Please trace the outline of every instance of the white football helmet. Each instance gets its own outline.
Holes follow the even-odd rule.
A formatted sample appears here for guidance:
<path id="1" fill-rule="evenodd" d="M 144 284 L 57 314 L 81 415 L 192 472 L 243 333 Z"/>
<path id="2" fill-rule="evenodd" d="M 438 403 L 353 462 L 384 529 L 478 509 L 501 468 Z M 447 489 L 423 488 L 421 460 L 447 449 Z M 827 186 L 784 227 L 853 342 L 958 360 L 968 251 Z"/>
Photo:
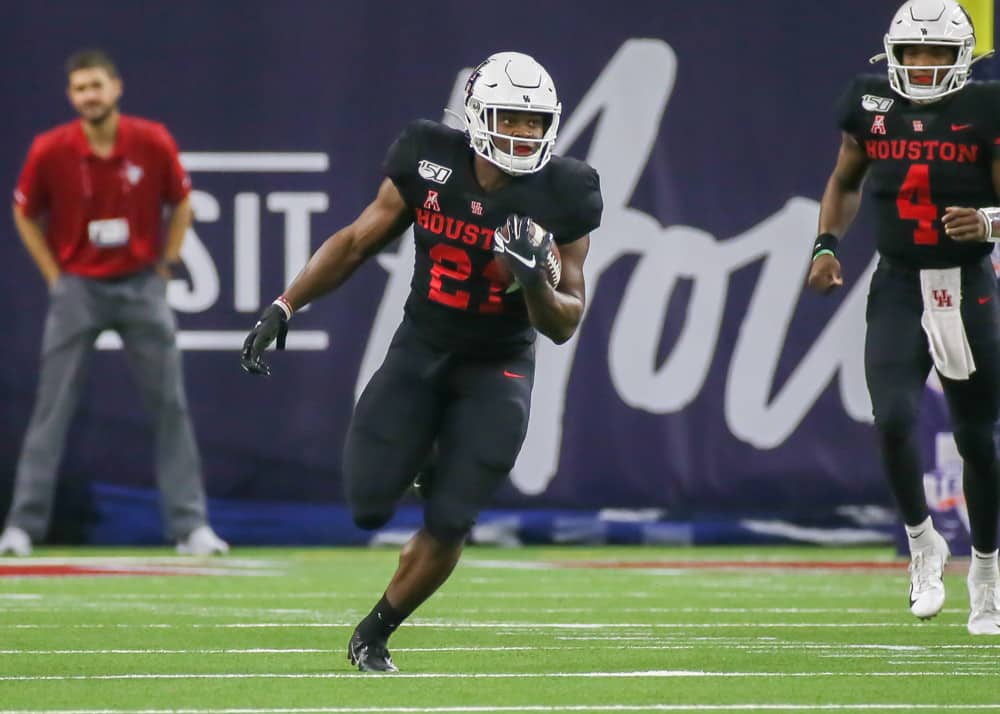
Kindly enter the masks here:
<path id="1" fill-rule="evenodd" d="M 897 11 L 884 38 L 885 54 L 872 58 L 873 62 L 885 57 L 888 64 L 888 77 L 892 89 L 903 97 L 918 103 L 934 102 L 963 88 L 968 80 L 976 42 L 974 28 L 969 16 L 956 0 L 908 0 Z M 956 57 L 953 64 L 941 66 L 904 66 L 902 60 L 902 46 L 918 44 L 941 45 L 955 49 Z M 933 70 L 932 83 L 927 85 L 912 84 L 908 70 L 914 69 Z"/>
<path id="2" fill-rule="evenodd" d="M 545 69 L 530 56 L 516 52 L 500 52 L 492 55 L 474 69 L 466 84 L 465 121 L 471 147 L 478 154 L 508 174 L 517 175 L 537 172 L 549 162 L 557 133 L 561 108 L 553 81 Z M 518 143 L 534 144 L 537 148 L 533 153 L 523 156 L 499 150 L 493 138 L 509 140 L 510 136 L 497 132 L 497 112 L 501 110 L 540 113 L 547 119 L 541 139 L 517 138 Z"/>

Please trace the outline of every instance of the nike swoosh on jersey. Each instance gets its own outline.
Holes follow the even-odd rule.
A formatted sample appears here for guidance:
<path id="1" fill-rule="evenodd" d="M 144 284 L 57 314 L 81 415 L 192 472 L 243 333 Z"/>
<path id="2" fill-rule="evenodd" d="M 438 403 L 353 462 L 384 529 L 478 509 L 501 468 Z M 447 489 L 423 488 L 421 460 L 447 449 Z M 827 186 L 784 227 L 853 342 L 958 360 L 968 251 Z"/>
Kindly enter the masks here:
<path id="1" fill-rule="evenodd" d="M 959 124 L 951 123 L 951 131 L 960 131 L 971 128 L 973 124 Z"/>

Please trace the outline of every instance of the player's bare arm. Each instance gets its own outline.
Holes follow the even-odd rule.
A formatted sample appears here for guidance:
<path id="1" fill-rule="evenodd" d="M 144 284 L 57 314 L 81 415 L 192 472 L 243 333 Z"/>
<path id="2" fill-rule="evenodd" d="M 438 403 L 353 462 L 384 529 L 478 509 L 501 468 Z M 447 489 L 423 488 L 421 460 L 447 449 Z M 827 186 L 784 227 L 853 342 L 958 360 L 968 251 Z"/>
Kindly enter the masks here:
<path id="1" fill-rule="evenodd" d="M 399 191 L 390 179 L 384 179 L 375 198 L 352 223 L 330 236 L 314 254 L 282 296 L 266 309 L 245 340 L 241 356 L 241 366 L 250 374 L 270 375 L 270 368 L 260 355 L 271 343 L 276 341 L 278 349 L 283 349 L 287 330 L 287 323 L 294 311 L 338 287 L 369 257 L 377 252 L 402 232 L 412 220 L 412 215 Z"/>
<path id="2" fill-rule="evenodd" d="M 819 234 L 808 278 L 808 287 L 824 295 L 843 285 L 840 263 L 835 254 L 836 243 L 853 222 L 860 205 L 862 184 L 868 165 L 868 158 L 856 140 L 847 133 L 842 133 L 842 141 L 835 166 L 828 180 L 820 205 Z"/>
<path id="3" fill-rule="evenodd" d="M 557 344 L 562 344 L 571 338 L 577 329 L 583 314 L 586 298 L 583 264 L 589 249 L 590 240 L 588 234 L 575 241 L 561 246 L 562 273 L 558 287 L 553 289 L 544 280 L 532 287 L 525 288 L 524 296 L 530 319 L 536 329 Z"/>
<path id="4" fill-rule="evenodd" d="M 330 236 L 314 254 L 283 295 L 292 310 L 296 310 L 338 287 L 368 258 L 376 253 L 400 234 L 412 219 L 411 213 L 399 191 L 390 179 L 384 179 L 375 198 L 352 223 Z"/>
<path id="5" fill-rule="evenodd" d="M 945 210 L 941 220 L 946 234 L 954 240 L 966 242 L 983 241 L 991 239 L 1000 239 L 1000 207 L 988 207 L 981 209 L 966 207 L 949 206 Z M 992 163 L 991 170 L 994 193 L 1000 197 L 1000 159 L 995 159 Z"/>
<path id="6" fill-rule="evenodd" d="M 59 267 L 46 240 L 43 228 L 39 222 L 27 216 L 21 207 L 15 204 L 13 210 L 13 215 L 16 228 L 22 241 L 50 289 L 54 285 L 61 272 Z"/>

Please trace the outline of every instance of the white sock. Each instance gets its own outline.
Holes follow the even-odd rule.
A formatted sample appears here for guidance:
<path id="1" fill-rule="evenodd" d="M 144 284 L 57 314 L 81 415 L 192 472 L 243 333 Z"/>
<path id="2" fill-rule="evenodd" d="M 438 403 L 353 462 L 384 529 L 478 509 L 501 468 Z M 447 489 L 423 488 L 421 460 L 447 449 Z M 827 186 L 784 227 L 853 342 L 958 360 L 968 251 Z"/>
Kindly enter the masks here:
<path id="1" fill-rule="evenodd" d="M 998 550 L 993 550 L 992 552 L 984 553 L 972 548 L 969 575 L 969 580 L 978 583 L 991 582 L 995 582 L 1000 579 L 1000 571 L 998 571 Z"/>
<path id="2" fill-rule="evenodd" d="M 933 536 L 935 532 L 930 515 L 924 521 L 915 526 L 904 526 L 907 533 L 910 553 L 912 554 L 918 551 L 929 550 L 935 546 L 936 542 Z"/>

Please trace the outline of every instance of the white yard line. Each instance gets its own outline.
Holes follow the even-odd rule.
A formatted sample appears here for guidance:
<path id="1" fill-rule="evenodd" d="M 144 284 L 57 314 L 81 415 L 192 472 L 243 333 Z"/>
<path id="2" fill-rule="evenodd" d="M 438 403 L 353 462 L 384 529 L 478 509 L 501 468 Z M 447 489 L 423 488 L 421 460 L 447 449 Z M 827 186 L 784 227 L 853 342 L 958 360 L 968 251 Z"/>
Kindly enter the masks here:
<path id="1" fill-rule="evenodd" d="M 222 593 L 216 592 L 172 593 L 115 593 L 95 594 L 93 598 L 114 600 L 119 599 L 133 600 L 220 599 L 326 599 L 361 598 L 359 592 L 318 591 L 316 592 L 270 592 L 250 593 L 238 592 Z M 461 591 L 450 590 L 443 592 L 435 593 L 435 599 L 450 598 L 464 599 L 473 598 L 494 598 L 515 600 L 519 598 L 566 599 L 568 594 L 561 592 L 498 591 Z M 664 598 L 664 592 L 636 591 L 634 592 L 597 592 L 573 593 L 573 599 L 612 599 L 616 600 Z M 31 593 L 48 600 L 59 599 L 77 600 L 86 597 L 81 595 L 56 593 Z"/>
<path id="2" fill-rule="evenodd" d="M 491 673 L 396 673 L 385 677 L 383 681 L 406 679 L 539 679 L 554 678 L 577 679 L 602 679 L 733 678 L 773 679 L 788 678 L 918 677 L 984 676 L 980 671 L 945 671 L 873 672 L 869 671 L 845 672 L 828 671 L 818 672 L 716 672 L 697 670 L 646 670 L 648 671 L 584 672 Z M 353 672 L 297 673 L 139 673 L 83 675 L 0 675 L 0 681 L 38 682 L 45 681 L 161 680 L 233 680 L 256 679 L 371 679 L 371 673 Z"/>
<path id="3" fill-rule="evenodd" d="M 971 659 L 994 661 L 1000 645 L 953 645 L 917 646 L 784 643 L 761 644 L 731 643 L 724 646 L 728 649 L 764 654 L 784 654 L 790 651 L 819 651 L 816 656 L 834 659 L 882 659 L 895 656 L 893 663 L 920 661 L 941 663 L 941 658 L 952 657 L 958 654 L 955 650 L 986 650 L 982 652 L 961 652 L 963 659 L 951 663 L 962 664 Z M 203 648 L 181 649 L 146 648 L 62 649 L 0 649 L 0 656 L 139 655 L 211 655 L 320 654 L 341 653 L 342 647 L 330 648 Z M 528 645 L 490 646 L 394 647 L 393 653 L 451 653 L 604 650 L 645 650 L 664 651 L 689 650 L 704 647 L 704 643 L 683 643 L 667 644 L 618 644 L 596 645 L 592 644 L 545 646 Z M 857 649 L 877 649 L 877 653 L 858 653 Z"/>
<path id="4" fill-rule="evenodd" d="M 808 628 L 843 629 L 870 628 L 918 628 L 926 626 L 914 621 L 850 623 L 763 623 L 759 622 L 713 623 L 562 623 L 409 621 L 406 628 L 520 630 L 527 631 L 570 630 L 635 629 L 668 630 L 737 628 L 763 629 Z M 337 622 L 178 623 L 82 623 L 66 624 L 44 623 L 0 623 L 0 629 L 147 629 L 257 629 L 280 628 L 325 628 L 354 627 L 357 622 Z M 965 627 L 965 623 L 954 623 L 951 628 Z"/>
<path id="5" fill-rule="evenodd" d="M 12 566 L 61 565 L 69 566 L 114 565 L 125 564 L 174 566 L 179 565 L 201 565 L 209 563 L 222 567 L 235 568 L 265 568 L 286 567 L 290 561 L 223 557 L 209 558 L 197 556 L 165 555 L 161 557 L 135 556 L 51 556 L 45 557 L 35 556 L 22 560 L 4 559 L 0 564 Z"/>
<path id="6" fill-rule="evenodd" d="M 47 601 L 71 601 L 85 599 L 89 601 L 122 600 L 156 601 L 165 600 L 313 600 L 341 601 L 345 598 L 362 598 L 358 591 L 317 591 L 313 592 L 212 592 L 164 593 L 102 593 L 89 596 L 60 593 L 27 593 L 10 596 L 16 598 L 43 598 Z M 628 592 L 608 591 L 575 592 L 568 596 L 566 592 L 505 591 L 491 590 L 476 591 L 451 590 L 435 593 L 434 600 L 449 599 L 495 599 L 516 601 L 528 598 L 539 600 L 551 599 L 564 600 L 668 600 L 663 591 L 632 591 Z M 898 608 L 867 609 L 847 606 L 842 608 L 750 608 L 744 607 L 722 608 L 658 608 L 654 611 L 671 612 L 728 612 L 833 613 L 896 612 Z M 893 583 L 884 587 L 852 592 L 842 597 L 857 599 L 869 594 L 894 594 L 897 589 Z M 280 567 L 280 562 L 246 561 L 248 567 Z M 837 596 L 836 592 L 823 588 L 805 588 L 811 591 Z M 785 590 L 801 593 L 806 586 L 800 584 Z M 774 582 L 768 584 L 769 597 L 778 588 Z M 164 561 L 163 565 L 178 565 L 178 560 Z M 733 593 L 731 597 L 747 598 L 745 593 Z M 225 562 L 220 559 L 211 562 L 221 566 Z M 154 561 L 145 561 L 144 565 L 154 565 Z M 497 608 L 501 611 L 511 611 L 507 608 Z M 113 565 L 106 560 L 100 564 Z M 959 607 L 952 612 L 963 612 Z"/>
<path id="7" fill-rule="evenodd" d="M 892 615 L 901 612 L 899 607 L 876 608 L 780 608 L 758 607 L 722 608 L 614 607 L 612 612 L 620 614 L 746 614 L 803 615 L 826 614 L 851 615 Z M 15 602 L 4 604 L 0 611 L 63 612 L 67 610 L 113 608 L 130 608 L 142 603 L 142 599 L 108 601 L 100 596 L 64 598 L 62 603 L 52 601 L 56 598 L 36 595 L 26 596 L 0 596 L 0 601 L 9 598 Z M 511 607 L 461 608 L 462 615 L 510 615 L 515 613 L 568 614 L 608 613 L 608 608 L 604 606 L 561 608 Z M 305 609 L 248 607 L 229 607 L 225 612 L 310 612 Z M 941 611 L 946 614 L 967 614 L 966 608 L 949 608 Z M 160 600 L 150 598 L 149 603 L 160 608 L 164 607 Z"/>
<path id="8" fill-rule="evenodd" d="M 0 650 L 0 655 L 162 655 L 249 654 L 319 654 L 340 653 L 343 648 L 329 649 L 301 648 L 249 648 L 247 649 L 62 649 L 46 650 L 12 649 Z M 400 649 L 393 651 L 406 651 Z M 468 648 L 472 650 L 481 648 Z"/>
<path id="9" fill-rule="evenodd" d="M 123 709 L 77 709 L 47 710 L 48 714 L 311 714 L 475 714 L 533 712 L 689 712 L 712 711 L 889 711 L 910 711 L 917 710 L 944 711 L 1000 710 L 1000 704 L 855 703 L 851 704 L 749 704 L 662 704 L 640 705 L 613 704 L 595 705 L 454 706 L 432 707 L 332 707 L 300 708 L 233 708 L 217 709 L 191 708 L 127 710 Z M 0 710 L 0 714 L 38 714 L 38 710 Z"/>

